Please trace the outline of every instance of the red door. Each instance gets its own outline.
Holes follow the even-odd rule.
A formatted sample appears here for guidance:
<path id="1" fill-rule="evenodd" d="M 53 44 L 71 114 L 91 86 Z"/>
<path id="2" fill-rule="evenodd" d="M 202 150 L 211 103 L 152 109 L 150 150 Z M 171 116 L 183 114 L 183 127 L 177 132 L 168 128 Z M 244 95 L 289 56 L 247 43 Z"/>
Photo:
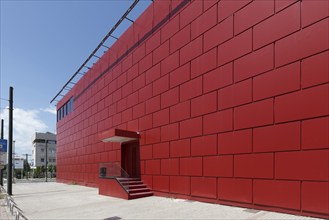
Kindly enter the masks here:
<path id="1" fill-rule="evenodd" d="M 132 143 L 128 143 L 122 144 L 121 155 L 121 165 L 122 167 L 130 177 L 134 177 L 135 178 L 140 176 L 140 169 L 139 148 L 139 144 L 138 142 L 134 142 Z"/>

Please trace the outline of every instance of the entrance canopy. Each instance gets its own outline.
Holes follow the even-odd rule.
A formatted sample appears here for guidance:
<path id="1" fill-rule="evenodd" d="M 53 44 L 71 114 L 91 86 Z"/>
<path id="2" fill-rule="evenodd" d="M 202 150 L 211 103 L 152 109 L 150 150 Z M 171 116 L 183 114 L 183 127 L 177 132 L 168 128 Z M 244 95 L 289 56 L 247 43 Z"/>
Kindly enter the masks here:
<path id="1" fill-rule="evenodd" d="M 122 143 L 132 141 L 134 140 L 138 140 L 140 137 L 139 133 L 134 131 L 123 130 L 119 129 L 111 129 L 100 134 L 100 138 L 102 142 L 118 142 Z"/>

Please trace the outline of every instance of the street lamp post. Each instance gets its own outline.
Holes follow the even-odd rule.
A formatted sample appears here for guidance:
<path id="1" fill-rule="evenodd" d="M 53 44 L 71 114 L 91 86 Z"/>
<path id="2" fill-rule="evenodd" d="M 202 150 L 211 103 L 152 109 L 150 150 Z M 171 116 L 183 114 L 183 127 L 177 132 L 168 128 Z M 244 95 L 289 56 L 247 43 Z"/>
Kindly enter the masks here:
<path id="1" fill-rule="evenodd" d="M 45 140 L 46 152 L 46 181 L 47 183 L 48 169 L 48 153 L 47 146 L 48 140 Z"/>
<path id="2" fill-rule="evenodd" d="M 13 177 L 12 168 L 12 153 L 13 135 L 13 87 L 10 87 L 9 92 L 9 129 L 8 140 L 9 144 L 8 149 L 8 155 L 7 174 L 7 193 L 10 195 L 12 195 L 12 175 Z"/>

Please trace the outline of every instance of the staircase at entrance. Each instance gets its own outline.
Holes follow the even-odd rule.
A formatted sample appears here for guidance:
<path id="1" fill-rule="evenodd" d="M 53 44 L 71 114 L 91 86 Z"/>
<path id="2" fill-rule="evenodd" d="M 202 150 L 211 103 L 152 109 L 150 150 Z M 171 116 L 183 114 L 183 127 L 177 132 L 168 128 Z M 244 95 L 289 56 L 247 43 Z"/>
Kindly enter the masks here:
<path id="1" fill-rule="evenodd" d="M 153 195 L 153 193 L 143 182 L 140 178 L 125 178 L 119 177 L 121 178 L 116 178 L 120 184 L 121 185 L 125 188 L 128 194 L 128 199 L 134 199 L 151 196 Z"/>

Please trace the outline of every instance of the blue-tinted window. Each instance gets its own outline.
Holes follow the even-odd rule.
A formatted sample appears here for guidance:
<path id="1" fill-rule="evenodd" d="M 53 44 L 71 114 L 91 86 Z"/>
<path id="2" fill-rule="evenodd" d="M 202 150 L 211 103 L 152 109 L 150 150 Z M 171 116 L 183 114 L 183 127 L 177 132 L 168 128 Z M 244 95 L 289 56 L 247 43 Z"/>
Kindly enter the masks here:
<path id="1" fill-rule="evenodd" d="M 71 112 L 73 111 L 73 98 L 72 98 L 67 102 L 59 109 L 58 108 L 57 115 L 57 121 L 61 120 L 62 119 L 66 116 Z"/>

